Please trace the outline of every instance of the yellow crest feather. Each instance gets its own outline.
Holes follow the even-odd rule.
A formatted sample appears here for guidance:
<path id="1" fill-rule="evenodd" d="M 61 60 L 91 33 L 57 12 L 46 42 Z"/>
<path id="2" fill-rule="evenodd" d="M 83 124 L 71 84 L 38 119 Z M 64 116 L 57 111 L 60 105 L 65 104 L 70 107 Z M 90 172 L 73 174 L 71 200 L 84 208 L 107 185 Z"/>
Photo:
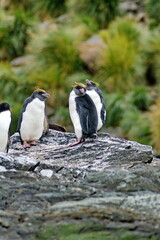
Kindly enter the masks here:
<path id="1" fill-rule="evenodd" d="M 75 82 L 75 83 L 72 87 L 80 86 L 84 88 L 86 88 L 86 86 L 84 84 Z"/>
<path id="2" fill-rule="evenodd" d="M 99 83 L 98 83 L 94 81 L 90 81 L 92 82 L 96 85 L 99 86 Z"/>
<path id="3" fill-rule="evenodd" d="M 45 90 L 38 88 L 33 91 L 35 92 L 47 92 Z"/>

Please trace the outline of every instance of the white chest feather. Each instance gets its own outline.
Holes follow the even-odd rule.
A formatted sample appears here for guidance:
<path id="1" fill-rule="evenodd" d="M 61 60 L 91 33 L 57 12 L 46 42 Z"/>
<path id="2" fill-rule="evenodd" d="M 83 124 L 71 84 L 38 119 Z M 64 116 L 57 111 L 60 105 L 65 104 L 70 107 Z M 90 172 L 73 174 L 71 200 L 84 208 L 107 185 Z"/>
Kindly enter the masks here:
<path id="1" fill-rule="evenodd" d="M 25 111 L 22 116 L 22 120 L 20 128 L 20 132 L 22 140 L 32 141 L 33 140 L 38 140 L 42 135 L 44 128 L 44 121 L 45 115 L 44 111 L 45 107 L 45 103 L 37 98 L 36 97 L 33 101 L 28 104 Z"/>
<path id="2" fill-rule="evenodd" d="M 96 107 L 97 111 L 98 119 L 98 123 L 97 130 L 98 130 L 102 127 L 103 123 L 102 124 L 101 114 L 102 104 L 101 100 L 99 96 L 96 92 L 95 90 L 89 90 L 88 92 L 88 89 L 86 93 L 90 96 Z"/>
<path id="3" fill-rule="evenodd" d="M 5 112 L 0 113 L 0 152 L 5 152 L 8 141 L 8 133 L 11 121 L 11 114 L 9 110 L 7 111 L 3 111 Z"/>
<path id="4" fill-rule="evenodd" d="M 73 90 L 70 94 L 69 99 L 69 111 L 70 115 L 74 128 L 75 133 L 77 138 L 80 139 L 81 139 L 82 135 L 82 128 L 80 123 L 80 119 L 76 109 L 76 105 L 75 98 L 77 97 L 75 93 L 74 92 Z"/>

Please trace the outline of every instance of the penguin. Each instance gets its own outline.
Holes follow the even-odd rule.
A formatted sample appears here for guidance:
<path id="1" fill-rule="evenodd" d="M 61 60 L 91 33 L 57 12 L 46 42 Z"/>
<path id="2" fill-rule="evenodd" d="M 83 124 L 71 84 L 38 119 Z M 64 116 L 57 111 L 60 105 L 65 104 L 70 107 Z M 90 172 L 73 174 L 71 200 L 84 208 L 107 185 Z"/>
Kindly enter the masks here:
<path id="1" fill-rule="evenodd" d="M 96 138 L 97 136 L 98 114 L 97 116 L 97 114 L 96 107 L 90 96 L 86 93 L 86 89 L 84 85 L 82 84 L 76 84 L 73 88 L 69 96 L 69 111 L 71 120 L 73 124 L 75 133 L 77 138 L 77 142 L 74 143 L 69 146 L 73 146 L 85 141 L 86 138 Z"/>
<path id="2" fill-rule="evenodd" d="M 87 78 L 86 81 L 86 89 L 87 89 L 86 93 L 90 96 L 94 103 L 96 107 L 98 116 L 98 122 L 97 131 L 99 131 L 102 127 L 106 120 L 106 108 L 103 96 L 102 97 L 102 93 L 99 87 L 98 88 L 98 84 L 92 81 L 89 81 Z"/>
<path id="3" fill-rule="evenodd" d="M 4 102 L 0 104 L 0 152 L 4 152 L 8 153 L 9 145 L 10 130 L 11 118 L 10 105 L 6 102 Z"/>
<path id="4" fill-rule="evenodd" d="M 21 111 L 20 114 L 18 122 L 17 131 L 19 132 L 21 140 L 22 143 L 24 148 L 28 148 L 32 145 L 36 145 L 36 141 L 40 139 L 43 133 L 43 131 L 46 131 L 46 123 L 47 119 L 45 109 L 45 101 L 50 95 L 45 91 L 41 89 L 36 89 L 32 94 L 32 95 L 25 100 Z"/>

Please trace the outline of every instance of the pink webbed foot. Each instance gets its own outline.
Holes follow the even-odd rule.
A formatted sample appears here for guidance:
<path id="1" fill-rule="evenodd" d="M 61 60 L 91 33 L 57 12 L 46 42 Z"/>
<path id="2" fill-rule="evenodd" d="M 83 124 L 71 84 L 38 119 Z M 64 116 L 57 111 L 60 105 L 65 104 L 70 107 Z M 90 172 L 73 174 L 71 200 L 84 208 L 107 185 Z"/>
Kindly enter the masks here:
<path id="1" fill-rule="evenodd" d="M 23 141 L 23 148 L 26 148 L 24 149 L 29 148 L 30 148 L 30 144 L 28 143 L 26 142 L 28 141 Z"/>
<path id="2" fill-rule="evenodd" d="M 80 143 L 84 142 L 85 140 L 86 139 L 81 139 L 69 145 L 69 147 L 75 146 L 79 144 Z"/>

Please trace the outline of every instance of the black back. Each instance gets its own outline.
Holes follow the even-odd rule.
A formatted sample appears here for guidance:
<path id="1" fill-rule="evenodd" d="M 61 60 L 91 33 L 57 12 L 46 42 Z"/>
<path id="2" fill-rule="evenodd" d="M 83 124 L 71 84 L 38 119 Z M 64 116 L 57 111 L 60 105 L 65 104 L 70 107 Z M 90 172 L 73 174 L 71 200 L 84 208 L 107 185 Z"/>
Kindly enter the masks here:
<path id="1" fill-rule="evenodd" d="M 86 95 L 78 97 L 75 98 L 76 104 L 76 109 L 78 114 L 80 118 L 80 122 L 82 127 L 82 133 L 83 131 L 82 138 L 88 137 L 92 137 L 92 135 L 96 133 L 97 129 L 98 122 L 98 118 L 96 108 L 93 101 L 92 100 L 88 94 L 84 94 Z"/>

